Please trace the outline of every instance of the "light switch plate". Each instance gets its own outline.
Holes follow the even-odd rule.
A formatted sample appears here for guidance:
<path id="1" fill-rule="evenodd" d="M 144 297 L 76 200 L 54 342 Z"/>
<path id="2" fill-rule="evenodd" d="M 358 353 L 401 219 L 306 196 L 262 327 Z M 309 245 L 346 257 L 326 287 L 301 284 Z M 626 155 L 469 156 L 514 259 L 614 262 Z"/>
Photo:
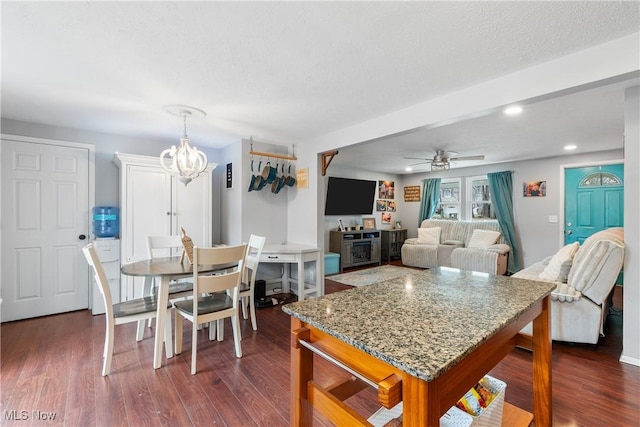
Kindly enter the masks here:
<path id="1" fill-rule="evenodd" d="M 549 215 L 548 220 L 549 223 L 558 223 L 558 216 L 554 215 Z"/>

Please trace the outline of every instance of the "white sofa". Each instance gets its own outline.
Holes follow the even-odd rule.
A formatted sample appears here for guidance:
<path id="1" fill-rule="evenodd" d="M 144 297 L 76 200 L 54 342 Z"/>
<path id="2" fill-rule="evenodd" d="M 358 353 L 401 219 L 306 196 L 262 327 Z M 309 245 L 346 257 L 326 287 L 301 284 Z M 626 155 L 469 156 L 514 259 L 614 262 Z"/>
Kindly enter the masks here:
<path id="1" fill-rule="evenodd" d="M 507 259 L 510 248 L 505 242 L 497 221 L 493 220 L 485 221 L 470 221 L 426 219 L 421 224 L 420 228 L 440 228 L 439 244 L 420 243 L 418 238 L 411 238 L 406 240 L 401 248 L 402 263 L 408 266 L 424 268 L 443 266 L 496 274 L 505 274 L 507 267 Z M 475 229 L 482 230 L 487 230 L 500 232 L 500 236 L 496 243 L 482 248 L 474 248 L 468 247 Z"/>
<path id="2" fill-rule="evenodd" d="M 551 296 L 551 334 L 553 340 L 571 342 L 596 344 L 603 333 L 604 325 L 609 308 L 609 298 L 623 264 L 624 256 L 624 235 L 623 228 L 611 228 L 593 234 L 581 244 L 572 259 L 564 261 L 564 268 L 568 268 L 568 277 L 564 280 L 552 280 L 548 273 L 541 275 L 551 265 L 557 265 L 561 251 L 567 252 L 568 245 L 552 257 L 548 257 L 541 261 L 516 273 L 511 277 L 532 280 L 551 281 L 557 283 L 557 287 Z M 521 331 L 527 334 L 532 334 L 532 325 L 530 324 Z"/>

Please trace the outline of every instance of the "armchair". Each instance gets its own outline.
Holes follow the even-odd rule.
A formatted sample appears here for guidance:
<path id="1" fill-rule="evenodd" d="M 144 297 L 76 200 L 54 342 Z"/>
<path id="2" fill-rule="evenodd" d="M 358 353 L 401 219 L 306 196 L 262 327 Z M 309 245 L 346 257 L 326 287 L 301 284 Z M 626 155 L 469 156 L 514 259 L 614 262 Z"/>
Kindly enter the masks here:
<path id="1" fill-rule="evenodd" d="M 555 281 L 558 286 L 551 296 L 551 331 L 553 340 L 572 342 L 596 344 L 600 336 L 604 336 L 604 325 L 609 308 L 609 298 L 623 264 L 624 256 L 624 229 L 616 227 L 597 232 L 585 240 L 579 247 L 572 260 L 567 258 L 564 264 L 570 267 L 567 280 L 554 280 L 544 273 L 553 263 L 562 250 L 553 257 L 549 257 L 517 273 L 511 277 L 533 280 Z M 531 323 L 521 331 L 531 335 Z"/>

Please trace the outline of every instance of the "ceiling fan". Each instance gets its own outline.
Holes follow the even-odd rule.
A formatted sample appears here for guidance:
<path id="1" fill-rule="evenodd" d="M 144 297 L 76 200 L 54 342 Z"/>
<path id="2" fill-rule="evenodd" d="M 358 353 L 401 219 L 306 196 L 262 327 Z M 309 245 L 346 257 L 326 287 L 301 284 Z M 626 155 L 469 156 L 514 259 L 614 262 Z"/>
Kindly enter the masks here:
<path id="1" fill-rule="evenodd" d="M 425 163 L 431 163 L 431 171 L 438 171 L 449 170 L 451 162 L 467 160 L 484 160 L 485 156 L 484 155 L 464 156 L 456 156 L 459 154 L 454 151 L 436 150 L 436 153 L 433 158 L 403 157 L 406 159 L 422 160 L 420 162 L 409 165 L 409 166 L 413 166 Z"/>

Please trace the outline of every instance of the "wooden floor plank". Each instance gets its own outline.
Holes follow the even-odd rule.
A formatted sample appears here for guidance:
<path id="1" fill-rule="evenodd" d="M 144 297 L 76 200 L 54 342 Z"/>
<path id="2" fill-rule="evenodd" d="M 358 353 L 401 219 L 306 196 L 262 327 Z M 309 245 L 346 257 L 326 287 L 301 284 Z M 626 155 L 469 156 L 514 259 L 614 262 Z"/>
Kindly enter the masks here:
<path id="1" fill-rule="evenodd" d="M 0 325 L 0 401 L 2 426 L 132 426 L 136 425 L 167 426 L 259 426 L 288 425 L 289 397 L 289 317 L 281 311 L 281 305 L 257 310 L 258 331 L 253 331 L 248 320 L 241 319 L 243 358 L 236 359 L 229 322 L 225 322 L 225 341 L 209 342 L 206 329 L 199 334 L 198 375 L 190 375 L 190 324 L 185 324 L 184 353 L 167 360 L 163 356 L 163 367 L 157 370 L 152 369 L 154 328 L 146 328 L 143 341 L 135 342 L 135 324 L 116 326 L 116 343 L 111 376 L 101 377 L 104 316 L 92 316 L 88 310 L 7 323 Z M 553 342 L 553 421 L 556 426 L 594 426 L 598 425 L 635 426 L 640 425 L 640 368 L 619 363 L 622 346 L 622 314 L 609 315 L 605 328 L 605 335 L 596 346 Z M 489 373 L 506 382 L 505 401 L 528 412 L 532 412 L 531 353 L 517 348 Z M 345 401 L 366 417 L 378 408 L 375 391 L 368 389 Z M 349 375 L 324 360 L 315 360 L 319 384 L 328 385 Z M 9 418 L 26 410 L 31 418 L 34 410 L 56 413 L 56 420 L 36 424 Z M 338 292 L 350 287 L 326 280 L 326 292 Z M 321 427 L 332 425 L 324 416 L 314 413 L 314 424 Z M 618 288 L 614 304 L 620 306 L 622 299 Z"/>

